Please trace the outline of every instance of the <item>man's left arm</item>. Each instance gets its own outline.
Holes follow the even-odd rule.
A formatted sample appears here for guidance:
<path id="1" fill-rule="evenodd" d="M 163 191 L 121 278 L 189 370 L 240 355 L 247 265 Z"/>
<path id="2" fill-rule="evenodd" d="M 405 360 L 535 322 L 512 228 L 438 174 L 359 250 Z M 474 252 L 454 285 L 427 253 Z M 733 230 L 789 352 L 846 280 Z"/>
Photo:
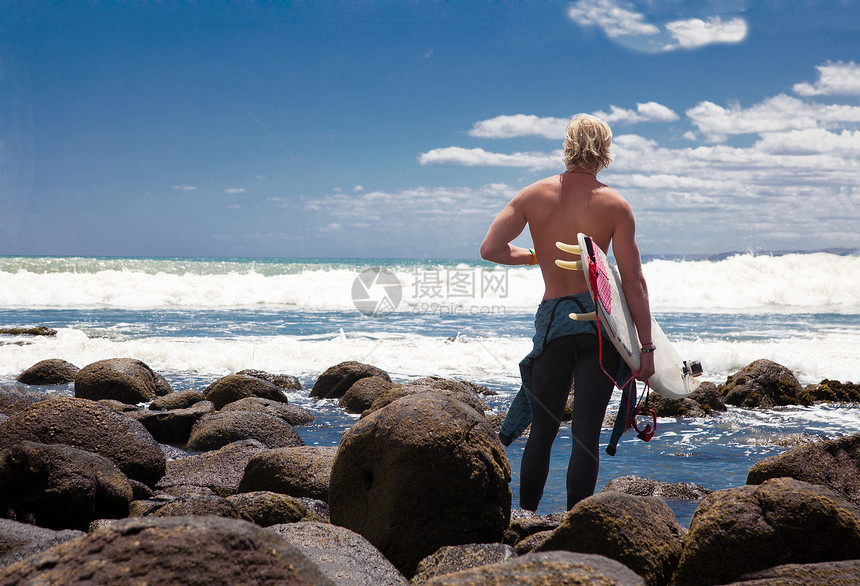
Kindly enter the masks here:
<path id="1" fill-rule="evenodd" d="M 522 199 L 521 194 L 516 197 L 500 212 L 491 225 L 480 247 L 480 254 L 483 259 L 503 265 L 529 265 L 534 263 L 533 253 L 528 249 L 515 246 L 509 243 L 522 233 L 527 224 L 527 218 L 521 210 L 522 206 Z"/>

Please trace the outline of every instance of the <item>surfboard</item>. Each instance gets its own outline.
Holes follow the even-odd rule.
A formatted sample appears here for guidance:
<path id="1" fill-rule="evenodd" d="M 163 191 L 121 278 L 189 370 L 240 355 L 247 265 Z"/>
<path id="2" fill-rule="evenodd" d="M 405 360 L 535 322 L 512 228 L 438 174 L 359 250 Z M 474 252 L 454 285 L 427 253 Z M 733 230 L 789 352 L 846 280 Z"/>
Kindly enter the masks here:
<path id="1" fill-rule="evenodd" d="M 592 239 L 583 233 L 578 233 L 578 246 L 559 242 L 555 245 L 564 252 L 580 255 L 580 261 L 555 260 L 556 265 L 567 270 L 582 270 L 599 315 L 570 313 L 570 319 L 583 320 L 598 320 L 620 354 L 634 372 L 639 371 L 640 359 L 638 335 L 625 300 L 618 271 Z M 697 378 L 702 372 L 700 362 L 693 360 L 684 360 L 668 339 L 660 326 L 652 316 L 652 340 L 656 348 L 654 353 L 655 373 L 647 382 L 656 393 L 671 399 L 681 399 L 693 392 L 701 384 Z"/>

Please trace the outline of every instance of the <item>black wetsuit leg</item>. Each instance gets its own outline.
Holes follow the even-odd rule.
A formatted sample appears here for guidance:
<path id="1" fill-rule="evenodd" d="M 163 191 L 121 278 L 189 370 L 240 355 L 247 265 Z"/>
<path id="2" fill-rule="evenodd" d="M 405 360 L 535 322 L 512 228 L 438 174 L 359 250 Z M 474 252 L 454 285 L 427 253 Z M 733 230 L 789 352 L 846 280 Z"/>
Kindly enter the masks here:
<path id="1" fill-rule="evenodd" d="M 600 367 L 597 336 L 592 334 L 581 334 L 557 338 L 548 343 L 532 364 L 531 389 L 534 417 L 521 464 L 520 507 L 527 510 L 537 510 L 548 475 L 552 445 L 557 434 L 571 385 L 575 380 L 574 418 L 572 422 L 573 446 L 567 477 L 568 508 L 593 492 L 596 482 L 599 460 L 599 437 L 605 410 L 612 393 L 613 381 L 603 373 Z M 604 366 L 607 372 L 614 373 L 619 365 L 620 357 L 610 343 L 604 339 L 603 348 Z"/>

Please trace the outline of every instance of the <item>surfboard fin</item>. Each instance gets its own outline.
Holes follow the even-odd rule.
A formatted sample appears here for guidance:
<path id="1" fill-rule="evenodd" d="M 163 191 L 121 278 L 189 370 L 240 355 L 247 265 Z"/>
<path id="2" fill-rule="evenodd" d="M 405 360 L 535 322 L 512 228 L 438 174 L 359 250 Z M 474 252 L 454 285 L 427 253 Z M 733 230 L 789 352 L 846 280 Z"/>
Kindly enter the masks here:
<path id="1" fill-rule="evenodd" d="M 589 312 L 587 313 L 570 313 L 569 318 L 575 321 L 596 321 L 597 317 L 595 312 Z"/>
<path id="2" fill-rule="evenodd" d="M 582 265 L 581 261 L 567 261 L 559 259 L 555 259 L 555 264 L 561 268 L 569 270 L 578 271 L 582 271 Z"/>
<path id="3" fill-rule="evenodd" d="M 573 245 L 560 242 L 556 242 L 556 247 L 564 252 L 568 252 L 574 254 L 580 254 L 580 247 L 577 245 Z"/>

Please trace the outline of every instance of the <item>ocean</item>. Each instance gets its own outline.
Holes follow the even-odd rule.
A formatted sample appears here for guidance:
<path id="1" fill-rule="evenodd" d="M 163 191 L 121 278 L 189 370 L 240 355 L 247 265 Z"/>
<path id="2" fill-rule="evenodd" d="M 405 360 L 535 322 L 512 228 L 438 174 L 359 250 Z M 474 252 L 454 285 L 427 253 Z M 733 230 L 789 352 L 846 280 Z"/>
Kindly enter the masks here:
<path id="1" fill-rule="evenodd" d="M 518 362 L 530 351 L 534 312 L 543 290 L 538 269 L 527 267 L 499 267 L 480 261 L 297 259 L 0 257 L 0 328 L 47 326 L 58 331 L 54 337 L 0 336 L 0 385 L 11 386 L 20 372 L 45 358 L 62 358 L 80 367 L 104 358 L 129 357 L 141 360 L 166 377 L 175 390 L 202 389 L 219 377 L 248 368 L 298 376 L 306 389 L 288 394 L 289 401 L 313 411 L 318 420 L 297 430 L 308 445 L 334 446 L 358 417 L 344 413 L 334 401 L 311 401 L 307 395 L 318 375 L 330 366 L 351 359 L 386 369 L 397 382 L 433 375 L 477 382 L 499 393 L 487 399 L 492 409 L 503 413 L 519 387 Z M 823 253 L 777 255 L 738 254 L 718 260 L 649 260 L 643 265 L 654 315 L 683 357 L 702 361 L 703 380 L 719 384 L 752 361 L 765 357 L 791 369 L 804 386 L 826 378 L 860 383 L 860 364 L 856 350 L 860 337 L 860 256 Z M 786 450 L 786 438 L 805 434 L 829 438 L 860 432 L 860 405 L 822 405 L 761 410 L 734 409 L 705 419 L 660 418 L 655 437 L 647 444 L 627 433 L 613 458 L 602 454 L 597 490 L 613 478 L 631 474 L 669 482 L 693 482 L 713 490 L 743 485 L 752 463 Z M 564 480 L 571 439 L 564 425 L 554 446 L 552 469 L 538 513 L 545 514 L 565 510 Z M 518 502 L 518 473 L 524 438 L 507 448 L 513 474 L 514 507 Z M 682 524 L 687 523 L 697 503 L 669 502 Z M 70 387 L 41 387 L 42 392 L 70 394 Z M 609 409 L 617 406 L 617 392 Z"/>

